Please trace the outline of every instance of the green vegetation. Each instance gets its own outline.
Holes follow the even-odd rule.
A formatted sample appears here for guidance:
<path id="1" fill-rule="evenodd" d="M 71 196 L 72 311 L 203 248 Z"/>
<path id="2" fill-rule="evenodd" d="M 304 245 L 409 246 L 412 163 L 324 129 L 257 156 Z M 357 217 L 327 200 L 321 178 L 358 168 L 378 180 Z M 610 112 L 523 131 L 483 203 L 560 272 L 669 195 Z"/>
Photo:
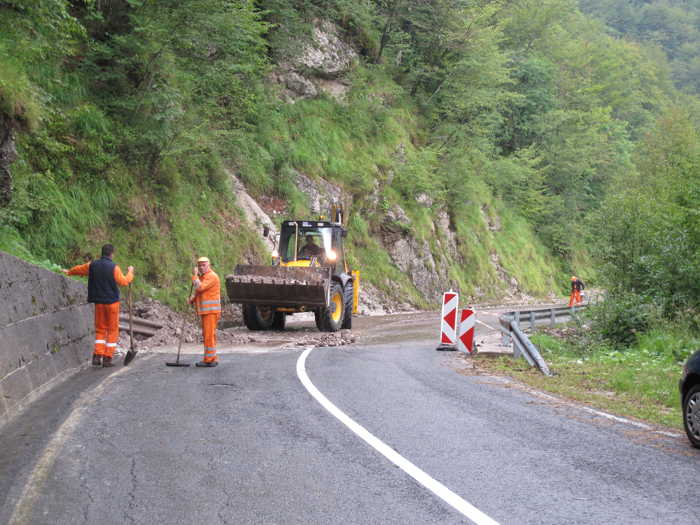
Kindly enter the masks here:
<path id="1" fill-rule="evenodd" d="M 581 0 L 580 4 L 583 10 L 604 21 L 613 35 L 621 35 L 663 50 L 668 59 L 673 79 L 678 86 L 685 91 L 697 94 L 700 90 L 699 76 L 700 70 L 700 61 L 697 54 L 697 49 L 700 42 L 700 4 L 695 1 L 662 1 L 654 0 L 642 2 L 636 2 L 628 0 Z"/>
<path id="2" fill-rule="evenodd" d="M 208 253 L 223 274 L 240 261 L 265 258 L 257 233 L 249 229 L 237 208 L 229 178 L 238 176 L 254 195 L 283 201 L 290 216 L 311 212 L 297 182 L 299 175 L 340 186 L 351 203 L 349 257 L 375 286 L 424 307 L 430 304 L 385 252 L 383 227 L 390 217 L 407 217 L 389 225 L 448 261 L 445 273 L 466 294 L 478 299 L 499 297 L 515 278 L 522 291 L 536 296 L 563 290 L 571 271 L 609 290 L 613 298 L 632 291 L 664 319 L 696 307 L 697 287 L 696 147 L 697 100 L 675 89 L 666 56 L 656 47 L 616 34 L 566 0 L 496 3 L 483 0 L 366 0 L 112 0 L 104 3 L 91 0 L 0 0 L 0 126 L 13 129 L 19 157 L 11 166 L 13 191 L 9 203 L 0 208 L 0 248 L 52 268 L 76 263 L 108 240 L 118 246 L 117 260 L 138 267 L 137 291 L 176 304 L 194 253 Z M 348 89 L 340 98 L 324 92 L 290 102 L 272 73 L 293 63 L 300 74 L 320 80 L 319 73 L 297 63 L 318 28 L 331 22 L 358 57 L 338 80 Z M 445 253 L 447 238 L 434 224 L 447 220 L 456 234 L 455 253 Z M 586 12 L 600 12 L 604 6 L 587 2 Z"/>
<path id="3" fill-rule="evenodd" d="M 236 203 L 230 177 L 239 177 L 254 197 L 283 202 L 290 217 L 310 214 L 309 202 L 298 186 L 299 176 L 338 185 L 349 203 L 348 257 L 366 281 L 393 296 L 425 308 L 432 305 L 387 253 L 388 232 L 412 238 L 428 260 L 444 261 L 443 275 L 474 301 L 500 297 L 516 280 L 521 291 L 535 296 L 564 291 L 571 273 L 606 291 L 605 300 L 588 313 L 587 328 L 564 338 L 534 336 L 558 376 L 545 379 L 509 359 L 488 362 L 540 386 L 623 413 L 677 426 L 675 385 L 679 364 L 700 340 L 700 117 L 697 6 L 692 2 L 581 0 L 580 7 L 571 0 L 492 2 L 485 0 L 109 0 L 0 0 L 0 141 L 11 131 L 19 157 L 11 164 L 12 190 L 0 179 L 0 249 L 54 270 L 81 262 L 108 240 L 117 246 L 116 261 L 137 266 L 136 292 L 181 306 L 193 255 L 206 253 L 222 275 L 239 262 L 266 259 L 259 233 L 248 227 Z M 299 62 L 317 30 L 331 24 L 358 57 L 334 82 L 345 87 L 340 97 L 320 89 L 317 96 L 288 100 L 278 73 L 290 67 L 318 84 L 332 80 Z M 445 231 L 436 226 L 448 222 L 455 235 L 453 249 Z"/>

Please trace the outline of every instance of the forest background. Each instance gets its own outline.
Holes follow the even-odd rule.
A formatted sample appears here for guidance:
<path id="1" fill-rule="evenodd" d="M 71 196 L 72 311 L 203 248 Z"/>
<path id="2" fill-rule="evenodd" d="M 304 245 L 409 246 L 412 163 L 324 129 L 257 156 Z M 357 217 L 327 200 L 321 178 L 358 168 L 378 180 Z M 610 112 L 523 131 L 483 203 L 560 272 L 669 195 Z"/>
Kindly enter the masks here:
<path id="1" fill-rule="evenodd" d="M 410 0 L 0 0 L 0 132 L 12 137 L 18 155 L 0 175 L 0 249 L 55 270 L 78 262 L 108 239 L 119 248 L 119 260 L 138 267 L 137 293 L 175 305 L 181 301 L 193 253 L 207 253 L 226 273 L 239 261 L 267 260 L 260 232 L 247 226 L 236 203 L 231 177 L 236 176 L 257 199 L 283 201 L 287 217 L 303 217 L 311 211 L 295 182 L 296 173 L 333 182 L 352 198 L 348 227 L 349 259 L 378 290 L 419 307 L 431 307 L 430 301 L 388 255 L 381 233 L 398 205 L 406 214 L 396 227 L 438 251 L 434 226 L 438 214 L 447 212 L 459 253 L 448 263 L 448 283 L 474 300 L 499 299 L 515 279 L 521 292 L 536 296 L 565 292 L 572 272 L 607 292 L 607 301 L 594 312 L 599 343 L 627 349 L 652 330 L 681 333 L 670 358 L 678 362 L 689 352 L 699 330 L 700 274 L 700 98 L 700 2 L 601 0 Z M 319 24 L 332 22 L 359 57 L 341 80 L 350 88 L 342 100 L 323 93 L 291 103 L 283 98 L 271 72 L 303 51 Z"/>

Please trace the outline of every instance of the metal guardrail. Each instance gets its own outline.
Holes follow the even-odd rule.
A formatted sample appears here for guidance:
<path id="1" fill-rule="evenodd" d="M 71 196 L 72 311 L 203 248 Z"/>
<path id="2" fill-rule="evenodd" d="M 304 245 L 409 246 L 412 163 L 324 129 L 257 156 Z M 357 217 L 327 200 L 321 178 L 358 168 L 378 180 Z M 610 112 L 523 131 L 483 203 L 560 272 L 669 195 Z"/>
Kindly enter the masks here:
<path id="1" fill-rule="evenodd" d="M 518 325 L 524 329 L 533 329 L 535 326 L 547 324 L 554 326 L 558 323 L 565 322 L 577 315 L 575 314 L 587 306 L 583 305 L 575 306 L 571 307 L 565 306 L 554 307 L 542 309 L 524 310 L 508 312 L 501 316 L 515 321 Z"/>
<path id="2" fill-rule="evenodd" d="M 576 312 L 586 307 L 583 305 L 570 307 L 566 306 L 508 312 L 500 316 L 499 320 L 503 346 L 508 346 L 512 340 L 515 357 L 523 356 L 531 366 L 535 366 L 544 374 L 548 376 L 552 374 L 537 348 L 524 332 L 525 324 L 530 330 L 539 325 L 549 324 L 551 327 L 558 323 L 564 322 L 576 317 Z"/>

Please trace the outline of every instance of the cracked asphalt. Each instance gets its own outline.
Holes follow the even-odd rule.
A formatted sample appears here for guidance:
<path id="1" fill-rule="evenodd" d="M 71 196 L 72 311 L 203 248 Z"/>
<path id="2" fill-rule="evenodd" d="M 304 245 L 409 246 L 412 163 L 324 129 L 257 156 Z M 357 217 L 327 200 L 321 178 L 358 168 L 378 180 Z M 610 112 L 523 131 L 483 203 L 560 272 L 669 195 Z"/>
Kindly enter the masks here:
<path id="1" fill-rule="evenodd" d="M 255 524 L 376 523 L 403 524 L 464 523 L 470 521 L 361 441 L 310 396 L 294 371 L 302 349 L 229 349 L 220 355 L 221 366 L 211 369 L 165 367 L 173 356 L 154 353 L 139 356 L 130 367 L 84 370 L 39 400 L 0 433 L 0 523 L 25 524 Z M 470 360 L 456 353 L 435 351 L 435 316 L 412 315 L 381 320 L 358 322 L 358 343 L 336 348 L 317 348 L 308 356 L 306 369 L 313 384 L 343 411 L 371 433 L 494 520 L 502 524 L 697 523 L 697 482 L 700 478 L 700 456 L 679 437 L 642 433 L 638 428 L 602 418 L 564 402 L 534 395 L 502 378 L 464 374 Z"/>

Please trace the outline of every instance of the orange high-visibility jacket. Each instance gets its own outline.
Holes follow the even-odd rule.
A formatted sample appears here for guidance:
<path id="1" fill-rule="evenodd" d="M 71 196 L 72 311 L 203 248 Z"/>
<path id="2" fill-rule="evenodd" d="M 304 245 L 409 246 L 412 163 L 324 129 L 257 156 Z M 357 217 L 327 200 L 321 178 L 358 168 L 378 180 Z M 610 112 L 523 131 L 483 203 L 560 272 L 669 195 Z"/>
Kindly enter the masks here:
<path id="1" fill-rule="evenodd" d="M 113 275 L 116 283 L 120 286 L 126 286 L 130 284 L 133 280 L 133 271 L 128 271 L 126 276 L 124 276 L 119 266 L 115 265 L 114 271 Z M 84 264 L 75 266 L 69 269 L 68 275 L 89 276 L 89 268 L 90 262 Z"/>
<path id="2" fill-rule="evenodd" d="M 199 280 L 200 284 L 195 291 L 195 301 L 198 314 L 200 315 L 214 314 L 221 315 L 220 286 L 220 281 L 218 276 L 214 271 L 210 270 L 202 276 L 192 276 L 193 281 Z"/>

